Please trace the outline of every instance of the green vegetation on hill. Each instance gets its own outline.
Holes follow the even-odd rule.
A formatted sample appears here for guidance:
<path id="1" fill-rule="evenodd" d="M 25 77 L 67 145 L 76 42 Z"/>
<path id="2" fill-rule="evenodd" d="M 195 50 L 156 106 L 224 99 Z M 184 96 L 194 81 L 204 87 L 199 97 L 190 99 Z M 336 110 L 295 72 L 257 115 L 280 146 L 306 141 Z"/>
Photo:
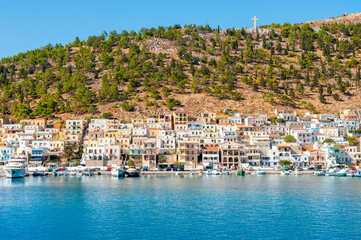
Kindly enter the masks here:
<path id="1" fill-rule="evenodd" d="M 59 44 L 51 45 L 2 59 L 0 67 L 0 113 L 4 115 L 12 115 L 18 118 L 37 117 L 51 117 L 61 113 L 95 114 L 103 104 L 113 103 L 127 111 L 135 111 L 140 103 L 152 108 L 157 108 L 163 105 L 171 109 L 182 104 L 181 99 L 175 99 L 173 95 L 200 93 L 223 99 L 241 101 L 248 98 L 242 93 L 246 89 L 256 92 L 262 92 L 263 101 L 274 104 L 308 109 L 315 112 L 315 107 L 303 98 L 313 93 L 322 105 L 330 101 L 340 101 L 344 95 L 351 96 L 350 89 L 359 87 L 360 81 L 361 24 L 335 24 L 323 27 L 317 32 L 307 24 L 299 25 L 271 24 L 266 34 L 252 34 L 243 29 L 238 30 L 230 29 L 223 31 L 205 26 L 185 25 L 182 29 L 180 25 L 147 29 L 143 27 L 138 33 L 133 31 L 118 33 L 114 31 L 97 36 L 90 36 L 85 42 L 78 39 L 64 46 Z"/>

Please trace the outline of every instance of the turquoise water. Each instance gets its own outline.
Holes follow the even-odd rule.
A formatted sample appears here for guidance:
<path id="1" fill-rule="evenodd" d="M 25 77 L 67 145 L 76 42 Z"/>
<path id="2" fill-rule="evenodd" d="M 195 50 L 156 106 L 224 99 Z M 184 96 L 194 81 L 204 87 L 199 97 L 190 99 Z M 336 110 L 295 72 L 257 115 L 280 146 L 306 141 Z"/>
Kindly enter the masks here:
<path id="1" fill-rule="evenodd" d="M 18 180 L 0 179 L 0 239 L 91 239 L 102 238 L 125 239 L 273 239 L 342 239 L 347 238 L 356 239 L 360 238 L 361 214 L 361 179 L 355 178 L 319 177 L 309 176 L 265 176 L 146 176 L 139 178 L 116 179 L 110 176 L 78 177 L 32 177 Z"/>

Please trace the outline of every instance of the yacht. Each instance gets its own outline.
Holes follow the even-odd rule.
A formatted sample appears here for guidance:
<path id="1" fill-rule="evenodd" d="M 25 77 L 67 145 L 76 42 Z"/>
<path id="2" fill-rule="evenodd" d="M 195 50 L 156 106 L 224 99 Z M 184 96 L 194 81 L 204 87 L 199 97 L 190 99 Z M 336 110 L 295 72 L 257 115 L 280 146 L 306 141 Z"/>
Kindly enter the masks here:
<path id="1" fill-rule="evenodd" d="M 26 167 L 26 157 L 22 158 L 18 157 L 20 158 L 16 158 L 10 159 L 8 160 L 6 165 L 3 169 L 7 178 L 22 178 L 26 176 L 27 176 Z"/>
<path id="2" fill-rule="evenodd" d="M 355 175 L 355 171 L 351 169 L 348 169 L 347 174 L 346 172 L 346 177 L 354 177 Z"/>
<path id="3" fill-rule="evenodd" d="M 337 172 L 340 170 L 337 168 L 330 168 L 326 173 L 325 175 L 328 176 L 337 176 Z"/>
<path id="4" fill-rule="evenodd" d="M 113 169 L 111 172 L 112 176 L 115 177 L 124 177 L 125 173 L 125 170 L 124 169 L 116 168 L 117 169 Z"/>
<path id="5" fill-rule="evenodd" d="M 339 177 L 345 177 L 349 169 L 345 168 L 342 169 L 335 174 Z"/>

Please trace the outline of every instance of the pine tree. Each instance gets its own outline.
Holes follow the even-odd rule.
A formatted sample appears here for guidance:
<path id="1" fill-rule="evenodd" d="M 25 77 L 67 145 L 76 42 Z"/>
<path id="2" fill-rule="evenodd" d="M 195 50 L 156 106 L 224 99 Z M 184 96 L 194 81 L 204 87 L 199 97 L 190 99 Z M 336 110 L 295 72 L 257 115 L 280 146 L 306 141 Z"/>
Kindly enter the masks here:
<path id="1" fill-rule="evenodd" d="M 116 82 L 113 82 L 110 87 L 109 92 L 109 99 L 113 101 L 115 101 L 119 100 L 120 95 L 119 94 L 118 87 Z"/>
<path id="2" fill-rule="evenodd" d="M 109 93 L 109 84 L 107 75 L 105 75 L 107 74 L 103 75 L 102 79 L 101 90 L 100 88 L 99 99 L 102 100 L 103 100 L 107 98 Z"/>

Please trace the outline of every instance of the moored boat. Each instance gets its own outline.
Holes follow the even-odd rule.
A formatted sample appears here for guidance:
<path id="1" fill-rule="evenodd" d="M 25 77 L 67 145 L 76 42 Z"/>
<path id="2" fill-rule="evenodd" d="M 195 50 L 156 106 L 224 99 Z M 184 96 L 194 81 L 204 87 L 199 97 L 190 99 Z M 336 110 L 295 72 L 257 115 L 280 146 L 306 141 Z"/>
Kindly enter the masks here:
<path id="1" fill-rule="evenodd" d="M 292 175 L 302 175 L 302 172 L 298 170 L 297 170 L 293 172 Z"/>
<path id="2" fill-rule="evenodd" d="M 336 173 L 336 176 L 341 177 L 345 177 L 347 173 L 348 169 L 344 168 L 342 169 Z"/>
<path id="3" fill-rule="evenodd" d="M 266 173 L 267 172 L 259 169 L 256 169 L 258 170 L 253 173 L 256 173 L 252 175 L 265 175 Z"/>
<path id="4" fill-rule="evenodd" d="M 326 175 L 326 171 L 324 170 L 319 170 L 321 171 L 316 171 L 314 172 L 314 176 L 325 176 Z"/>
<path id="5" fill-rule="evenodd" d="M 81 177 L 83 174 L 83 170 L 82 166 L 78 165 L 80 166 L 77 166 L 76 172 L 76 176 L 79 177 Z"/>
<path id="6" fill-rule="evenodd" d="M 245 175 L 245 171 L 243 170 L 241 170 L 237 172 L 237 175 L 240 176 L 244 176 Z"/>
<path id="7" fill-rule="evenodd" d="M 355 171 L 350 169 L 349 169 L 346 174 L 346 177 L 355 177 Z"/>
<path id="8" fill-rule="evenodd" d="M 18 157 L 20 158 L 16 158 L 10 159 L 7 161 L 7 163 L 3 169 L 7 178 L 22 178 L 26 176 L 27 175 L 26 168 L 26 162 L 25 164 L 26 158 L 22 158 Z"/>
<path id="9" fill-rule="evenodd" d="M 337 168 L 330 168 L 326 173 L 325 175 L 328 176 L 337 176 L 337 172 L 340 170 Z"/>
<path id="10" fill-rule="evenodd" d="M 291 175 L 292 171 L 290 170 L 288 171 L 281 171 L 281 175 Z"/>
<path id="11" fill-rule="evenodd" d="M 113 169 L 111 173 L 113 177 L 124 177 L 125 175 L 125 170 L 121 169 Z"/>
<path id="12" fill-rule="evenodd" d="M 130 168 L 126 170 L 126 173 L 127 177 L 139 177 L 140 175 L 140 170 L 138 169 L 132 168 Z"/>
<path id="13" fill-rule="evenodd" d="M 32 174 L 32 176 L 36 177 L 37 176 L 44 176 L 45 175 L 44 172 L 42 172 L 34 171 Z"/>

